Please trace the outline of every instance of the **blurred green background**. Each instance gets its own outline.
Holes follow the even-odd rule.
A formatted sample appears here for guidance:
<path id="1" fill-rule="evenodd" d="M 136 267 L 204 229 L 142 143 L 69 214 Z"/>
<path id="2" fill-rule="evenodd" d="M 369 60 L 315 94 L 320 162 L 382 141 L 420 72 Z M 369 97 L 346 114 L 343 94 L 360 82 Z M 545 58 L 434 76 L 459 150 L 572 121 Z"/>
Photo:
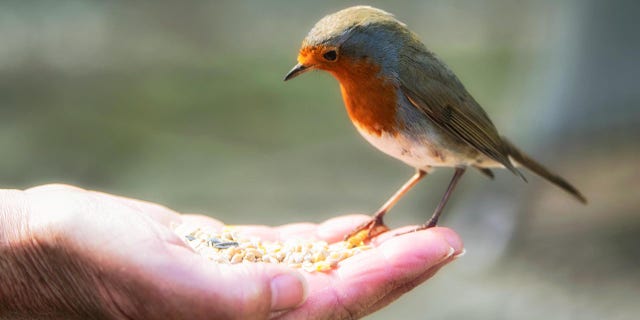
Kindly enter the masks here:
<path id="1" fill-rule="evenodd" d="M 371 213 L 414 172 L 411 168 L 376 151 L 357 134 L 346 116 L 336 81 L 324 73 L 311 73 L 285 84 L 281 79 L 294 63 L 301 39 L 321 16 L 360 2 L 334 1 L 0 1 L 0 187 L 21 188 L 58 181 L 154 201 L 183 212 L 204 212 L 231 224 L 256 223 L 274 225 L 299 221 L 319 222 L 342 213 Z M 394 14 L 412 28 L 455 71 L 505 135 L 577 185 L 591 201 L 584 207 L 556 188 L 533 176 L 527 185 L 507 172 L 499 172 L 494 182 L 472 171 L 464 177 L 441 222 L 455 229 L 465 238 L 468 254 L 389 307 L 369 317 L 375 319 L 636 319 L 640 312 L 640 168 L 640 112 L 638 16 L 640 4 L 635 1 L 468 1 L 368 1 Z M 386 218 L 391 226 L 422 223 L 431 214 L 453 171 L 442 168 L 416 187 Z"/>

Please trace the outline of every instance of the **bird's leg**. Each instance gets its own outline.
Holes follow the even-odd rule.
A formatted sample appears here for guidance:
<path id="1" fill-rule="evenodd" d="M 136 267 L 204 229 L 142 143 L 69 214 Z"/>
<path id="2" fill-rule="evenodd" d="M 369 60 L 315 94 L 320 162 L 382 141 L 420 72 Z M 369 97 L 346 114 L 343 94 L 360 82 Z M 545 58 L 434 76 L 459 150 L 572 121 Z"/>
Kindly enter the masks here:
<path id="1" fill-rule="evenodd" d="M 409 231 L 398 234 L 399 235 L 417 231 L 427 229 L 436 226 L 439 218 L 449 198 L 466 169 L 465 167 L 457 167 L 444 195 L 436 209 L 431 217 L 426 223 L 419 227 Z"/>
<path id="2" fill-rule="evenodd" d="M 384 224 L 383 217 L 405 194 L 423 178 L 427 175 L 426 171 L 418 169 L 414 175 L 397 191 L 379 208 L 373 216 L 372 219 L 359 226 L 351 232 L 345 236 L 345 240 L 354 236 L 364 230 L 368 230 L 367 238 L 372 238 L 384 232 L 388 231 L 388 229 Z"/>

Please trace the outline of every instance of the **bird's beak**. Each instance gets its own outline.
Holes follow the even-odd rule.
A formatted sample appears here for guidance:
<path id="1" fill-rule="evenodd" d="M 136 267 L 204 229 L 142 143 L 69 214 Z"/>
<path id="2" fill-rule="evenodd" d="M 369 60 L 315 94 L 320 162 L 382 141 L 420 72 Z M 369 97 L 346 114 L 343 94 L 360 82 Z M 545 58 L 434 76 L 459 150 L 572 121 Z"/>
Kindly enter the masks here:
<path id="1" fill-rule="evenodd" d="M 306 66 L 300 63 L 298 63 L 288 72 L 283 81 L 287 81 L 294 78 L 299 75 L 311 69 L 311 67 L 310 66 Z"/>

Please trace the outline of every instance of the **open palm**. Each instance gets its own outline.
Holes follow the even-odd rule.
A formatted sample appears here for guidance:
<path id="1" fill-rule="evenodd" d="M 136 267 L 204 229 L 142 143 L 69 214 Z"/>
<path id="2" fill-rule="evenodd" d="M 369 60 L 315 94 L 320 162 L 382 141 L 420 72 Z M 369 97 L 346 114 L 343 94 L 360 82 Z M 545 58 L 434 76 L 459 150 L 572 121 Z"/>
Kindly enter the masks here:
<path id="1" fill-rule="evenodd" d="M 372 242 L 373 248 L 340 262 L 337 268 L 328 272 L 309 273 L 281 265 L 264 263 L 217 264 L 200 256 L 183 243 L 171 229 L 172 224 L 185 223 L 221 227 L 221 222 L 202 215 L 182 215 L 155 204 L 67 186 L 54 185 L 35 188 L 23 192 L 24 204 L 18 211 L 28 213 L 30 225 L 30 236 L 36 238 L 41 247 L 38 251 L 43 264 L 52 258 L 46 248 L 64 246 L 64 258 L 56 257 L 61 288 L 48 289 L 60 290 L 63 308 L 49 312 L 61 314 L 67 311 L 118 318 L 149 319 L 183 318 L 200 319 L 349 319 L 361 317 L 383 307 L 430 277 L 463 250 L 460 238 L 451 229 L 437 228 L 396 236 L 396 230 L 380 235 Z M 303 237 L 331 242 L 338 241 L 353 228 L 369 218 L 363 215 L 350 215 L 332 219 L 320 224 L 300 223 L 277 227 L 255 226 L 236 226 L 240 233 L 257 236 L 266 240 L 285 240 L 291 237 Z M 77 309 L 68 306 L 78 304 Z"/>

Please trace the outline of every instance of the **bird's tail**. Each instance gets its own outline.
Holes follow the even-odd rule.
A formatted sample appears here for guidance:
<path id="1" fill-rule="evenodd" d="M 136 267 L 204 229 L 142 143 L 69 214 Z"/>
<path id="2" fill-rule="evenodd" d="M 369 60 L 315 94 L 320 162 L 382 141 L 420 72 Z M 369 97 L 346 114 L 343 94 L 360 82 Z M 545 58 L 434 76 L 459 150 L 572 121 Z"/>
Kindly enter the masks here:
<path id="1" fill-rule="evenodd" d="M 551 172 L 542 165 L 521 151 L 506 139 L 503 136 L 502 138 L 508 150 L 510 157 L 516 162 L 561 188 L 575 197 L 579 201 L 584 204 L 586 204 L 587 200 L 581 192 L 576 189 L 576 188 L 563 178 L 556 174 Z"/>

